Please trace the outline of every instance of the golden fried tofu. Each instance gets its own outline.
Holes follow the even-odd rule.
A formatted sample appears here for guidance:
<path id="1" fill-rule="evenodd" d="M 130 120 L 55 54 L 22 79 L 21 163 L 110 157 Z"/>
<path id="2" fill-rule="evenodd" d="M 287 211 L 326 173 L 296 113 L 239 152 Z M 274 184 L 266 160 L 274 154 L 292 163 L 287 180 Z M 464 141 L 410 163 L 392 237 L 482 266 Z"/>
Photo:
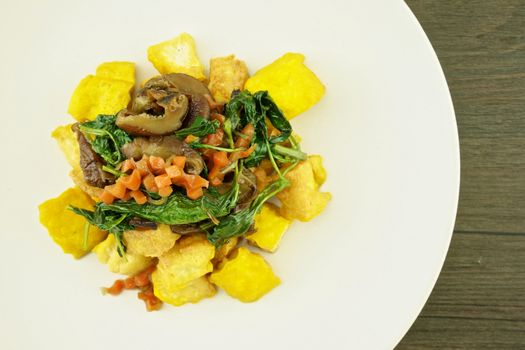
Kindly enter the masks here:
<path id="1" fill-rule="evenodd" d="M 305 58 L 302 54 L 294 53 L 287 53 L 272 63 L 261 69 L 246 81 L 244 88 L 253 93 L 257 91 L 264 90 L 268 91 L 270 95 L 284 114 L 286 118 L 290 119 L 305 111 L 318 102 L 323 96 L 325 91 L 325 87 L 313 72 L 303 63 Z"/>
<path id="2" fill-rule="evenodd" d="M 165 276 L 156 274 L 152 274 L 152 280 L 155 296 L 164 302 L 168 303 L 175 306 L 180 306 L 187 303 L 196 303 L 202 299 L 214 296 L 216 292 L 215 287 L 209 282 L 207 277 L 203 276 L 190 281 L 182 285 L 173 285 L 169 279 L 162 278 Z"/>
<path id="3" fill-rule="evenodd" d="M 127 231 L 123 234 L 127 252 L 141 255 L 149 257 L 159 257 L 172 248 L 180 235 L 172 232 L 169 225 L 159 224 L 157 229 L 147 230 L 135 230 Z"/>
<path id="4" fill-rule="evenodd" d="M 233 256 L 225 261 L 218 270 L 214 271 L 210 277 L 210 281 L 226 291 L 231 296 L 243 302 L 252 302 L 257 300 L 280 284 L 280 280 L 273 272 L 270 266 L 260 255 L 251 252 L 247 249 L 241 246 Z"/>
<path id="5" fill-rule="evenodd" d="M 66 159 L 73 169 L 80 169 L 80 156 L 79 145 L 75 134 L 71 128 L 73 124 L 67 124 L 69 125 L 59 126 L 53 131 L 51 135 L 56 141 L 59 147 L 64 154 Z"/>
<path id="6" fill-rule="evenodd" d="M 291 221 L 280 215 L 278 207 L 270 203 L 265 203 L 259 213 L 255 217 L 255 226 L 256 232 L 246 237 L 249 242 L 268 252 L 273 252 L 277 249 L 279 242 L 290 225 Z"/>
<path id="7" fill-rule="evenodd" d="M 215 247 L 208 241 L 204 235 L 198 234 L 196 235 L 188 235 L 183 237 L 177 241 L 172 249 L 160 257 L 156 270 L 152 274 L 156 280 L 164 280 L 175 288 L 183 285 L 212 271 L 213 267 L 211 261 L 215 253 Z"/>
<path id="8" fill-rule="evenodd" d="M 135 64 L 131 62 L 115 61 L 111 62 L 105 62 L 99 65 L 96 70 L 96 76 L 110 79 L 121 80 L 129 83 L 133 86 L 135 83 Z"/>
<path id="9" fill-rule="evenodd" d="M 315 181 L 319 188 L 326 180 L 327 174 L 322 162 L 324 161 L 320 155 L 310 155 L 309 157 L 308 155 L 308 160 L 312 167 L 313 172 Z"/>
<path id="10" fill-rule="evenodd" d="M 234 90 L 242 90 L 249 75 L 245 62 L 240 60 L 236 59 L 234 55 L 228 55 L 230 56 L 212 58 L 210 61 L 210 78 L 208 87 L 213 96 L 214 100 L 218 103 L 227 103 L 230 99 L 231 95 Z"/>
<path id="11" fill-rule="evenodd" d="M 68 111 L 77 121 L 94 120 L 98 114 L 115 114 L 127 106 L 131 98 L 130 91 L 133 86 L 130 82 L 103 77 L 88 75 L 77 86 L 70 100 Z"/>
<path id="12" fill-rule="evenodd" d="M 74 168 L 69 174 L 70 177 L 78 188 L 79 188 L 92 198 L 96 202 L 100 201 L 100 197 L 104 189 L 89 185 L 85 180 L 82 170 L 79 168 Z"/>
<path id="13" fill-rule="evenodd" d="M 238 237 L 233 237 L 226 243 L 221 246 L 217 249 L 214 257 L 212 260 L 213 265 L 216 266 L 221 263 L 224 259 L 226 259 L 229 254 L 234 250 L 237 245 L 239 240 Z"/>
<path id="14" fill-rule="evenodd" d="M 96 245 L 105 239 L 107 233 L 95 227 L 90 226 L 88 239 L 86 249 L 84 249 L 84 231 L 86 223 L 86 219 L 66 208 L 71 205 L 79 208 L 93 210 L 93 200 L 77 187 L 68 189 L 56 198 L 50 199 L 39 205 L 40 221 L 47 229 L 51 237 L 62 249 L 66 254 L 71 254 L 76 258 L 80 258 L 89 252 Z"/>
<path id="15" fill-rule="evenodd" d="M 205 80 L 204 67 L 200 62 L 196 52 L 195 42 L 192 36 L 186 33 L 183 33 L 172 39 L 149 47 L 147 51 L 149 61 L 150 61 L 161 74 L 176 73 L 182 73 L 187 74 L 201 80 Z"/>
<path id="16" fill-rule="evenodd" d="M 290 181 L 291 185 L 276 195 L 282 205 L 280 211 L 281 215 L 290 220 L 297 219 L 301 221 L 309 221 L 322 212 L 331 198 L 331 194 L 326 192 L 321 192 L 318 190 L 319 186 L 316 180 L 310 159 L 300 163 L 285 176 Z"/>
<path id="17" fill-rule="evenodd" d="M 113 234 L 109 234 L 105 240 L 97 245 L 92 251 L 96 254 L 100 262 L 108 265 L 109 270 L 114 273 L 129 275 L 133 275 L 143 270 L 147 267 L 152 264 L 153 260 L 152 258 L 146 257 L 141 255 L 128 252 L 122 258 L 117 251 L 117 243 Z"/>

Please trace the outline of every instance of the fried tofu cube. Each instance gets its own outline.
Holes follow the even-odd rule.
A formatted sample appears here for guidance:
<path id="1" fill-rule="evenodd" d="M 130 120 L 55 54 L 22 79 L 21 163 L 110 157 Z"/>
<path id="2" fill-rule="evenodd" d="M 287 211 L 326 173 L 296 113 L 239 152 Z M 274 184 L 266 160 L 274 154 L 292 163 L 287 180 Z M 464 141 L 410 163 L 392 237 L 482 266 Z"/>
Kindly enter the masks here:
<path id="1" fill-rule="evenodd" d="M 93 200 L 77 187 L 68 189 L 56 198 L 50 199 L 39 205 L 40 221 L 47 229 L 51 237 L 62 249 L 65 253 L 73 255 L 76 258 L 80 258 L 89 252 L 93 247 L 106 238 L 107 233 L 92 226 L 90 228 L 86 249 L 84 249 L 84 230 L 86 223 L 86 219 L 78 215 L 67 209 L 69 205 L 85 209 L 93 210 Z"/>
<path id="2" fill-rule="evenodd" d="M 315 104 L 321 99 L 325 92 L 325 87 L 314 73 L 303 63 L 305 58 L 302 54 L 294 53 L 286 53 L 277 60 L 256 72 L 253 76 L 248 79 L 244 88 L 253 93 L 257 91 L 264 90 L 268 91 L 270 95 L 284 114 L 286 118 L 290 119 L 305 111 Z"/>
<path id="3" fill-rule="evenodd" d="M 129 83 L 134 86 L 135 82 L 135 64 L 131 62 L 116 61 L 112 62 L 105 62 L 99 65 L 96 70 L 96 76 L 110 79 L 121 80 Z"/>
<path id="4" fill-rule="evenodd" d="M 75 134 L 71 128 L 73 124 L 67 124 L 69 125 L 59 126 L 53 131 L 51 135 L 56 141 L 59 147 L 64 154 L 66 159 L 73 169 L 80 169 L 80 154 L 79 145 Z"/>
<path id="5" fill-rule="evenodd" d="M 259 213 L 255 217 L 255 226 L 256 232 L 247 236 L 247 241 L 269 252 L 274 252 L 278 248 L 279 242 L 290 225 L 291 221 L 280 215 L 278 207 L 270 203 L 265 203 Z"/>
<path id="6" fill-rule="evenodd" d="M 176 73 L 183 73 L 194 77 L 202 81 L 206 79 L 204 72 L 204 67 L 197 56 L 195 42 L 192 36 L 186 33 L 183 33 L 172 39 L 149 47 L 147 52 L 149 60 L 161 74 Z"/>
<path id="7" fill-rule="evenodd" d="M 172 284 L 168 279 L 162 278 L 163 276 L 156 274 L 152 274 L 152 280 L 155 296 L 164 302 L 168 303 L 175 306 L 180 306 L 189 303 L 196 303 L 205 298 L 211 297 L 215 295 L 216 291 L 215 287 L 209 282 L 207 277 L 203 276 L 196 279 L 192 280 L 181 286 Z"/>
<path id="8" fill-rule="evenodd" d="M 331 198 L 331 194 L 327 192 L 320 192 L 318 183 L 314 174 L 314 170 L 310 159 L 300 163 L 285 176 L 290 181 L 291 185 L 276 195 L 281 202 L 281 206 L 280 213 L 286 218 L 291 220 L 296 219 L 303 221 L 309 221 L 322 212 Z"/>
<path id="9" fill-rule="evenodd" d="M 169 225 L 159 224 L 156 229 L 148 230 L 136 230 L 126 231 L 123 236 L 128 252 L 149 257 L 159 257 L 171 249 L 175 244 L 180 235 L 172 232 Z"/>
<path id="10" fill-rule="evenodd" d="M 130 91 L 133 86 L 130 82 L 103 77 L 88 75 L 77 86 L 70 100 L 68 111 L 77 121 L 94 120 L 100 114 L 115 114 L 127 106 L 130 101 Z"/>
<path id="11" fill-rule="evenodd" d="M 156 269 L 151 276 L 154 289 L 154 294 L 161 300 L 171 304 L 177 306 L 190 302 L 194 303 L 204 298 L 213 296 L 215 293 L 215 289 L 208 281 L 205 275 L 212 271 L 213 267 L 211 261 L 215 254 L 215 247 L 201 234 L 185 236 L 177 241 L 172 249 L 167 253 L 160 257 Z"/>
<path id="12" fill-rule="evenodd" d="M 202 276 L 212 271 L 213 267 L 211 260 L 215 254 L 215 247 L 208 241 L 204 235 L 199 234 L 197 235 L 188 235 L 183 237 L 176 242 L 174 247 L 168 252 L 160 257 L 156 269 L 152 274 L 157 280 L 161 279 L 172 285 L 174 290 L 178 286 L 182 286 L 189 282 Z"/>
<path id="13" fill-rule="evenodd" d="M 105 240 L 97 245 L 92 251 L 96 254 L 100 262 L 108 265 L 109 270 L 114 273 L 129 275 L 133 275 L 143 270 L 153 263 L 153 259 L 151 258 L 136 254 L 126 252 L 125 256 L 121 257 L 118 253 L 116 240 L 113 234 L 109 234 Z"/>
<path id="14" fill-rule="evenodd" d="M 259 255 L 251 252 L 247 249 L 242 247 L 237 250 L 236 254 L 224 262 L 219 269 L 213 272 L 210 277 L 210 281 L 226 291 L 231 296 L 243 302 L 252 302 L 257 300 L 280 284 L 280 280 L 273 272 L 271 266 Z"/>
<path id="15" fill-rule="evenodd" d="M 218 57 L 210 59 L 210 79 L 208 87 L 214 99 L 218 103 L 226 103 L 230 100 L 232 92 L 235 90 L 242 90 L 249 75 L 245 62 L 240 60 L 236 59 L 234 55 L 230 55 L 225 57 Z"/>
<path id="16" fill-rule="evenodd" d="M 312 167 L 313 172 L 315 181 L 319 188 L 326 180 L 327 174 L 322 162 L 324 161 L 320 155 L 310 155 L 309 157 L 308 155 L 308 160 Z"/>

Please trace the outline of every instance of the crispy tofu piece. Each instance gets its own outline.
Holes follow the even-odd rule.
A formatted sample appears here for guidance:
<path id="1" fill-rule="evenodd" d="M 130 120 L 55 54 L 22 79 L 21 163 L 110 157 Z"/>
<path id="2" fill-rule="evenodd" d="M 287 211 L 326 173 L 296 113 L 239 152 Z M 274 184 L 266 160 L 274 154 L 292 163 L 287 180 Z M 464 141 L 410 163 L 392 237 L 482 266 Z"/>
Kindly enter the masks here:
<path id="1" fill-rule="evenodd" d="M 143 270 L 147 267 L 152 264 L 153 260 L 154 259 L 140 255 L 127 252 L 123 258 L 117 253 L 117 243 L 114 235 L 110 234 L 105 240 L 97 245 L 92 251 L 96 254 L 100 262 L 108 265 L 109 270 L 114 273 L 129 275 L 135 274 Z"/>
<path id="2" fill-rule="evenodd" d="M 149 257 L 159 257 L 172 248 L 180 235 L 172 232 L 169 225 L 159 224 L 157 229 L 149 230 L 136 230 L 126 231 L 123 236 L 128 252 Z"/>
<path id="3" fill-rule="evenodd" d="M 210 281 L 226 291 L 231 296 L 243 302 L 252 302 L 257 300 L 280 284 L 280 280 L 273 272 L 270 266 L 260 255 L 251 252 L 247 249 L 241 246 L 233 256 L 224 262 L 219 269 L 213 272 L 210 277 Z"/>
<path id="4" fill-rule="evenodd" d="M 156 297 L 165 302 L 175 306 L 180 306 L 189 303 L 196 303 L 205 298 L 211 297 L 215 295 L 216 291 L 215 287 L 209 282 L 207 277 L 203 276 L 188 282 L 182 285 L 174 285 L 168 280 L 157 274 L 152 274 L 152 281 L 154 288 L 154 293 Z"/>
<path id="5" fill-rule="evenodd" d="M 89 252 L 93 247 L 106 238 L 107 233 L 91 225 L 90 228 L 86 249 L 84 249 L 84 230 L 86 223 L 85 218 L 74 213 L 71 210 L 67 209 L 69 205 L 85 209 L 93 210 L 93 200 L 80 189 L 75 187 L 66 190 L 60 196 L 46 201 L 39 206 L 40 217 L 40 221 L 47 229 L 51 237 L 62 249 L 65 253 L 73 255 L 76 258 L 80 258 Z"/>
<path id="6" fill-rule="evenodd" d="M 331 198 L 331 194 L 327 192 L 320 192 L 318 183 L 315 176 L 311 160 L 307 160 L 300 163 L 285 176 L 292 183 L 288 188 L 277 194 L 277 198 L 280 200 L 282 205 L 280 211 L 281 215 L 290 220 L 297 219 L 301 221 L 309 221 L 322 212 Z"/>
<path id="7" fill-rule="evenodd" d="M 215 253 L 215 247 L 201 234 L 185 236 L 178 240 L 170 251 L 159 258 L 159 262 L 156 269 L 151 276 L 154 289 L 154 294 L 161 300 L 171 304 L 177 306 L 190 302 L 194 303 L 204 298 L 213 296 L 215 293 L 215 289 L 208 281 L 205 275 L 212 271 L 213 267 L 211 261 Z"/>
<path id="8" fill-rule="evenodd" d="M 125 81 L 90 75 L 87 75 L 77 86 L 70 100 L 68 111 L 77 121 L 94 120 L 100 114 L 114 114 L 127 106 L 130 101 L 130 91 L 132 87 L 131 83 Z"/>
<path id="9" fill-rule="evenodd" d="M 287 230 L 291 222 L 291 221 L 280 215 L 278 207 L 270 203 L 265 203 L 259 213 L 255 217 L 255 226 L 256 232 L 246 237 L 249 242 L 268 252 L 274 252 L 278 247 L 280 241 L 284 234 Z"/>
<path id="10" fill-rule="evenodd" d="M 268 91 L 270 95 L 284 114 L 286 118 L 290 119 L 305 111 L 315 104 L 321 99 L 325 92 L 325 87 L 313 72 L 303 63 L 305 58 L 302 54 L 294 53 L 287 53 L 272 63 L 261 69 L 246 81 L 245 89 L 253 93 L 257 91 L 264 90 Z"/>
<path id="11" fill-rule="evenodd" d="M 89 185 L 85 180 L 81 168 L 74 168 L 69 174 L 70 177 L 78 188 L 79 188 L 92 198 L 96 202 L 100 201 L 100 197 L 104 189 Z"/>
<path id="12" fill-rule="evenodd" d="M 110 79 L 121 80 L 129 83 L 134 86 L 135 82 L 135 64 L 131 62 L 116 61 L 112 62 L 105 62 L 99 65 L 96 70 L 96 76 Z"/>
<path id="13" fill-rule="evenodd" d="M 127 106 L 131 98 L 130 93 L 134 86 L 135 82 L 135 65 L 131 62 L 120 62 L 106 62 L 99 65 L 96 71 L 96 75 L 89 75 L 82 79 L 76 88 L 70 100 L 68 111 L 77 121 L 94 120 L 98 114 L 114 114 Z"/>
<path id="14" fill-rule="evenodd" d="M 208 241 L 204 235 L 198 234 L 196 235 L 188 235 L 183 237 L 176 242 L 174 247 L 168 252 L 160 257 L 157 267 L 153 274 L 157 280 L 161 279 L 174 286 L 173 287 L 181 286 L 212 271 L 213 267 L 211 260 L 215 254 L 215 247 Z"/>
<path id="15" fill-rule="evenodd" d="M 161 74 L 176 73 L 183 73 L 194 77 L 202 81 L 206 79 L 204 72 L 204 67 L 199 60 L 196 51 L 195 42 L 192 36 L 186 33 L 183 33 L 172 39 L 149 47 L 147 52 L 149 60 Z"/>
<path id="16" fill-rule="evenodd" d="M 228 55 L 230 56 L 213 58 L 210 61 L 210 78 L 208 87 L 213 96 L 214 100 L 218 103 L 226 103 L 230 100 L 232 92 L 235 90 L 242 90 L 249 75 L 245 62 L 240 60 L 236 59 L 234 55 Z"/>
<path id="17" fill-rule="evenodd" d="M 324 161 L 320 155 L 311 155 L 307 157 L 312 167 L 313 172 L 315 181 L 319 188 L 326 180 L 327 174 L 322 162 Z"/>
<path id="18" fill-rule="evenodd" d="M 56 141 L 59 147 L 64 154 L 66 159 L 73 169 L 80 169 L 80 154 L 78 142 L 75 134 L 71 128 L 73 124 L 67 124 L 69 125 L 59 126 L 53 131 L 51 135 Z"/>

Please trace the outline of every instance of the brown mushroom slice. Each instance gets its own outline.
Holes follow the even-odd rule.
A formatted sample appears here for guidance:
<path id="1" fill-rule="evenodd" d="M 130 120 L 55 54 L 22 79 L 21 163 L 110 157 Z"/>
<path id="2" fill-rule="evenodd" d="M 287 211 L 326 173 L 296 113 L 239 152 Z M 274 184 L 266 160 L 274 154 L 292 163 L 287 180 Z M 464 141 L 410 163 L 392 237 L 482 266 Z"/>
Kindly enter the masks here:
<path id="1" fill-rule="evenodd" d="M 209 119 L 210 113 L 211 112 L 210 107 L 208 101 L 204 95 L 192 95 L 191 97 L 190 108 L 185 119 L 183 120 L 182 128 L 186 128 L 191 126 L 196 119 L 200 116 L 205 119 Z"/>
<path id="2" fill-rule="evenodd" d="M 143 90 L 148 91 L 176 91 L 186 95 L 190 101 L 190 107 L 188 114 L 183 123 L 183 127 L 189 127 L 199 115 L 205 119 L 209 119 L 210 115 L 210 107 L 207 99 L 205 95 L 208 95 L 211 99 L 211 94 L 205 84 L 191 76 L 181 73 L 172 73 L 153 78 L 146 82 Z"/>
<path id="3" fill-rule="evenodd" d="M 132 158 L 136 160 L 140 159 L 144 155 L 155 156 L 167 159 L 173 155 L 186 157 L 185 171 L 190 174 L 199 175 L 204 168 L 204 161 L 199 153 L 190 147 L 185 143 L 174 136 L 157 136 L 148 138 L 142 137 L 137 137 L 131 142 L 123 146 L 121 150 L 127 158 Z"/>
<path id="4" fill-rule="evenodd" d="M 175 94 L 164 97 L 156 103 L 164 109 L 164 114 L 160 116 L 153 115 L 146 112 L 138 114 L 133 114 L 126 110 L 119 112 L 116 122 L 118 127 L 133 135 L 147 136 L 156 135 L 166 135 L 171 133 L 180 128 L 189 108 L 189 102 L 187 97 L 182 94 Z"/>
<path id="5" fill-rule="evenodd" d="M 211 95 L 205 84 L 191 76 L 181 73 L 173 73 L 169 74 L 161 75 L 148 80 L 145 84 L 143 90 L 151 90 L 149 89 L 158 90 L 173 91 L 188 95 L 204 95 L 208 94 Z"/>

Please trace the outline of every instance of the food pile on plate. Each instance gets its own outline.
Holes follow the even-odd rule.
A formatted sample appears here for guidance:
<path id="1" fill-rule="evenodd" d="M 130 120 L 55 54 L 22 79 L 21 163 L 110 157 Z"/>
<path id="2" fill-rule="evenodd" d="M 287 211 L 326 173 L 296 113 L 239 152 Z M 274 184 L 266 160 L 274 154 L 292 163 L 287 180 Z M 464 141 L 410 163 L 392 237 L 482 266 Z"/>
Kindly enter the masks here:
<path id="1" fill-rule="evenodd" d="M 300 147 L 300 138 L 293 130 L 289 121 L 319 101 L 324 93 L 324 87 L 314 73 L 304 65 L 304 55 L 288 52 L 250 77 L 246 64 L 233 55 L 211 58 L 208 77 L 196 53 L 195 42 L 189 34 L 184 33 L 173 39 L 151 46 L 146 54 L 160 74 L 136 85 L 135 64 L 130 62 L 107 62 L 99 65 L 94 75 L 89 75 L 80 81 L 71 98 L 68 111 L 77 122 L 56 128 L 52 134 L 72 168 L 70 174 L 75 186 L 40 205 L 40 221 L 64 252 L 79 258 L 92 251 L 113 273 L 128 275 L 103 291 L 116 296 L 126 289 L 136 289 L 149 310 L 158 310 L 163 302 L 178 306 L 214 296 L 218 287 L 237 300 L 248 302 L 258 300 L 281 282 L 259 252 L 275 252 L 284 234 L 294 220 L 309 221 L 322 212 L 332 196 L 319 190 L 327 177 L 320 155 L 307 155 Z"/>

